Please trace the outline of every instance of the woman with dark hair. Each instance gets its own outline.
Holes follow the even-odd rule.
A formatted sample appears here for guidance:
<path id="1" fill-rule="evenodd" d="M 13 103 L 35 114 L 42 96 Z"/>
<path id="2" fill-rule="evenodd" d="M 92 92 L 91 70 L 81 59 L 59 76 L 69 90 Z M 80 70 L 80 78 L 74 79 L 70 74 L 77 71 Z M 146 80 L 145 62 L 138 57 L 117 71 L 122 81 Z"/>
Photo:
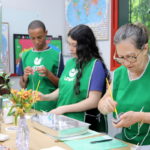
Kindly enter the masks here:
<path id="1" fill-rule="evenodd" d="M 41 95 L 41 100 L 58 100 L 57 107 L 57 108 L 49 112 L 57 114 L 63 114 L 69 117 L 83 121 L 85 120 L 85 112 L 92 109 L 97 108 L 99 100 L 104 93 L 105 91 L 106 85 L 105 81 L 106 77 L 110 77 L 107 69 L 102 58 L 99 54 L 98 48 L 96 45 L 96 40 L 94 35 L 92 31 L 88 26 L 84 25 L 78 25 L 69 31 L 68 36 L 68 43 L 71 54 L 74 57 L 67 62 L 64 70 L 59 81 L 59 88 L 54 92 L 50 94 L 45 95 Z"/>
<path id="2" fill-rule="evenodd" d="M 149 95 L 150 87 L 150 61 L 148 53 L 148 42 L 149 36 L 146 27 L 141 24 L 137 23 L 135 24 L 127 24 L 119 28 L 114 37 L 114 42 L 116 46 L 116 51 L 114 57 L 114 59 L 122 65 L 114 71 L 114 74 L 112 84 L 113 100 L 109 90 L 108 90 L 99 103 L 99 109 L 103 114 L 107 114 L 113 112 L 116 108 L 119 113 L 124 113 L 118 118 L 118 122 L 113 124 L 117 129 L 123 127 L 122 134 L 118 137 L 128 142 L 140 145 L 150 145 L 150 93 Z"/>

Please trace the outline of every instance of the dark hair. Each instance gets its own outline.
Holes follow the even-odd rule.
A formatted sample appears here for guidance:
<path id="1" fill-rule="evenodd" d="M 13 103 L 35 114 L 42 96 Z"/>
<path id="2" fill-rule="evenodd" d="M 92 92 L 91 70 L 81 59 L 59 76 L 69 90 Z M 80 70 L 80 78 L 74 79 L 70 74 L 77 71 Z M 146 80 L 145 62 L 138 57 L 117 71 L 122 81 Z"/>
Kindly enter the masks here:
<path id="1" fill-rule="evenodd" d="M 82 72 L 85 64 L 86 65 L 93 57 L 101 60 L 101 62 L 102 62 L 107 74 L 109 79 L 109 73 L 107 69 L 105 64 L 104 63 L 103 59 L 99 53 L 99 52 L 98 48 L 96 44 L 96 40 L 93 32 L 90 27 L 89 27 L 85 25 L 79 25 L 77 26 L 76 26 L 69 31 L 68 36 L 70 36 L 73 40 L 77 41 L 77 53 L 76 51 L 77 57 L 77 62 L 76 67 L 78 70 L 77 76 L 76 78 L 75 89 L 75 93 L 78 94 L 80 93 L 80 88 L 79 90 L 80 84 L 80 79 L 82 76 Z"/>
<path id="2" fill-rule="evenodd" d="M 132 40 L 130 41 L 133 42 L 134 46 L 138 49 L 141 49 L 142 51 L 144 44 L 148 43 L 149 35 L 147 28 L 142 24 L 140 23 L 134 23 L 136 24 L 128 23 L 130 24 L 126 24 L 120 27 L 117 31 L 114 37 L 114 43 L 117 44 L 124 40 L 128 39 Z"/>
<path id="3" fill-rule="evenodd" d="M 45 33 L 46 29 L 46 28 L 43 22 L 39 20 L 35 20 L 31 22 L 28 27 L 28 31 L 29 30 L 31 29 L 42 28 Z"/>

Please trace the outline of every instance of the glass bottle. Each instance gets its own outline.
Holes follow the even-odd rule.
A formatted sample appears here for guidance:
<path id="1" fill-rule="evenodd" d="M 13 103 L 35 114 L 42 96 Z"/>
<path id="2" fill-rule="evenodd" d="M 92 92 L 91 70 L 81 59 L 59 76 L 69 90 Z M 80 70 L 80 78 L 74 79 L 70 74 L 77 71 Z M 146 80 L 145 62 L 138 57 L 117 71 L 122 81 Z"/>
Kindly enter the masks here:
<path id="1" fill-rule="evenodd" d="M 18 126 L 16 136 L 16 145 L 18 150 L 29 150 L 29 130 L 26 120 L 25 116 L 23 115 L 24 116 L 20 116 L 20 118 L 18 122 Z"/>

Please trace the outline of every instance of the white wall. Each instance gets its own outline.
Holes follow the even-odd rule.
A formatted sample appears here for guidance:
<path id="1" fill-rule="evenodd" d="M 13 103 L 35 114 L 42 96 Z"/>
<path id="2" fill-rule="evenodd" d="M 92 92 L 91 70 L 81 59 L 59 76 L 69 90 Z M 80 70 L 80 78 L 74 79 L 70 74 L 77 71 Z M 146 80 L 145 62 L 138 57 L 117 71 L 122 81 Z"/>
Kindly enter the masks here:
<path id="1" fill-rule="evenodd" d="M 9 33 L 10 37 L 9 41 L 10 47 L 10 62 L 11 72 L 14 72 L 13 59 L 14 61 L 13 48 L 13 34 L 15 33 L 26 34 L 28 25 L 32 20 L 38 19 L 44 22 L 48 30 L 48 34 L 55 36 L 57 36 L 62 35 L 63 39 L 63 45 L 65 45 L 65 40 L 66 42 L 65 35 L 65 9 L 64 4 L 65 0 L 1 0 L 2 4 L 2 21 L 4 22 L 8 22 L 9 24 Z M 99 47 L 105 62 L 109 69 L 110 67 L 110 29 L 109 32 L 109 39 L 105 41 L 98 41 L 97 43 Z M 20 88 L 19 83 L 19 78 L 17 77 L 12 77 L 11 81 L 13 81 L 13 88 Z M 111 125 L 110 127 L 109 125 L 110 135 L 114 135 L 115 132 L 113 131 Z M 64 57 L 65 63 L 68 58 L 70 58 L 71 57 L 65 56 Z M 111 124 L 111 120 L 109 124 L 110 125 Z M 110 11 L 110 7 L 109 5 L 109 9 Z M 110 23 L 109 26 L 110 28 Z"/>
<path id="2" fill-rule="evenodd" d="M 64 36 L 64 16 L 65 18 L 64 11 L 64 0 L 1 0 L 2 4 L 2 21 L 4 22 L 8 22 L 9 24 L 9 32 L 10 40 L 9 38 L 10 58 L 10 64 L 11 72 L 14 72 L 14 65 L 13 60 L 14 62 L 13 47 L 13 35 L 14 33 L 27 34 L 27 28 L 29 23 L 33 20 L 38 19 L 44 22 L 47 28 L 49 34 L 57 37 L 57 36 L 61 35 Z M 18 77 L 13 77 L 12 79 L 15 83 L 13 87 L 15 88 L 19 88 L 19 83 L 18 85 L 19 80 Z"/>
<path id="3" fill-rule="evenodd" d="M 8 22 L 9 24 L 10 34 L 9 32 L 10 38 L 10 52 L 12 57 L 11 58 L 11 62 L 13 62 L 13 34 L 16 33 L 27 33 L 27 28 L 29 24 L 32 20 L 38 19 L 42 20 L 45 24 L 48 30 L 48 34 L 55 36 L 62 35 L 64 35 L 64 1 L 62 0 L 1 0 L 2 2 L 2 21 L 4 22 Z M 13 73 L 13 63 L 11 63 L 11 70 Z"/>
<path id="4" fill-rule="evenodd" d="M 4 22 L 8 22 L 9 24 L 9 33 L 10 37 L 9 41 L 10 49 L 10 64 L 11 72 L 14 72 L 14 66 L 13 59 L 14 61 L 13 48 L 13 34 L 15 33 L 26 34 L 28 25 L 31 21 L 35 19 L 39 19 L 43 21 L 45 24 L 48 30 L 48 34 L 55 36 L 57 36 L 62 35 L 63 39 L 63 46 L 64 44 L 65 46 L 64 42 L 67 41 L 64 39 L 65 37 L 65 3 L 64 5 L 65 0 L 1 0 L 2 4 L 2 21 Z M 98 41 L 98 46 L 99 46 L 107 66 L 110 67 L 110 40 L 106 41 Z M 14 86 L 15 88 L 19 88 L 18 81 L 18 77 L 13 77 L 13 80 L 15 80 L 15 84 Z M 69 57 L 65 56 L 64 58 L 65 62 Z"/>

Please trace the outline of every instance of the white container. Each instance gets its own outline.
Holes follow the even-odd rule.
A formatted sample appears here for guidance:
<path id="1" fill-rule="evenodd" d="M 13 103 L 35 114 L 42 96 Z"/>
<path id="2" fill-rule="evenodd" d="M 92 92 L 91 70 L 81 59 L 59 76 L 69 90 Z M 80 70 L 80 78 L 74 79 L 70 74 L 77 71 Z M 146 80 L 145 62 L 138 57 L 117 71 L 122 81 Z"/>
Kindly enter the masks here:
<path id="1" fill-rule="evenodd" d="M 41 114 L 37 114 L 32 116 L 31 118 L 31 122 L 33 126 L 33 127 L 46 133 L 58 139 L 69 137 L 73 136 L 80 135 L 87 132 L 89 128 L 90 124 L 74 119 L 68 117 L 63 115 L 59 115 L 48 113 L 45 113 Z"/>
<path id="2" fill-rule="evenodd" d="M 14 116 L 8 116 L 8 113 L 12 105 L 12 104 L 9 99 L 3 99 L 3 120 L 5 124 L 9 124 L 14 122 Z"/>
<path id="3" fill-rule="evenodd" d="M 8 113 L 10 109 L 10 107 L 6 107 L 8 108 L 3 108 L 3 120 L 5 124 L 8 124 L 13 123 L 14 119 L 14 116 L 8 116 Z"/>

